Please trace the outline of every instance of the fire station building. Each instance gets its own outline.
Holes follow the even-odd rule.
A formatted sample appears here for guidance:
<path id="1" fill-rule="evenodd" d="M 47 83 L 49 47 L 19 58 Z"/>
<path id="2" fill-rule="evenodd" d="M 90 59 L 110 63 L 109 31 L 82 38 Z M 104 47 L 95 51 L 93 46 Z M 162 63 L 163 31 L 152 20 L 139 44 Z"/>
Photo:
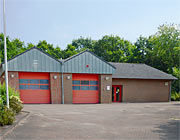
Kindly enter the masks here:
<path id="1" fill-rule="evenodd" d="M 25 103 L 32 104 L 60 104 L 93 103 L 100 103 L 123 102 L 166 102 L 170 100 L 171 86 L 171 81 L 176 79 L 176 78 L 168 74 L 147 65 L 143 64 L 119 63 L 107 62 L 102 59 L 91 52 L 87 50 L 64 60 L 58 60 L 46 53 L 36 47 L 34 47 L 26 51 L 9 60 L 8 61 L 8 68 L 9 86 L 19 91 L 21 100 Z M 3 62 L 0 66 L 0 82 L 3 83 L 4 81 L 4 66 Z"/>

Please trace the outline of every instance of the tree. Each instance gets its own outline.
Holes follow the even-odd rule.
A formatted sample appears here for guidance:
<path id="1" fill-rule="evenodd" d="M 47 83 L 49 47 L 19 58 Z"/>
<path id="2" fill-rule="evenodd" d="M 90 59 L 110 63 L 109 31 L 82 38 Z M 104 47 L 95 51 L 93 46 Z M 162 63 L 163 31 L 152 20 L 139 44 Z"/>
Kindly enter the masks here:
<path id="1" fill-rule="evenodd" d="M 78 53 L 76 50 L 76 47 L 70 44 L 69 44 L 65 50 L 63 52 L 63 59 L 65 59 Z"/>
<path id="2" fill-rule="evenodd" d="M 158 28 L 158 32 L 149 40 L 151 42 L 153 49 L 152 56 L 152 60 L 151 58 L 152 63 L 151 65 L 157 68 L 166 72 L 172 73 L 173 71 L 173 67 L 180 67 L 180 29 L 178 25 L 170 24 L 172 25 L 163 25 Z"/>
<path id="3" fill-rule="evenodd" d="M 58 47 L 54 48 L 53 45 L 54 44 L 48 44 L 44 39 L 43 41 L 39 41 L 38 45 L 37 43 L 37 48 L 41 49 L 42 50 L 52 56 L 57 59 L 59 59 L 63 58 L 63 55 L 61 49 Z"/>
<path id="4" fill-rule="evenodd" d="M 92 38 L 85 38 L 81 37 L 78 39 L 73 40 L 71 45 L 74 46 L 76 51 L 78 52 L 88 49 L 92 51 L 94 49 L 94 45 L 96 42 L 97 41 L 90 39 Z"/>
<path id="5" fill-rule="evenodd" d="M 17 38 L 11 41 L 8 36 L 6 39 L 7 43 L 6 41 L 7 45 L 7 59 L 10 59 L 21 53 L 25 46 L 24 47 L 24 42 L 23 42 L 18 39 Z M 0 58 L 3 63 L 4 61 L 4 36 L 1 32 L 0 37 L 0 50 L 1 50 L 0 54 Z"/>
<path id="6" fill-rule="evenodd" d="M 96 42 L 94 47 L 93 52 L 107 61 L 118 62 L 129 62 L 132 57 L 133 53 L 134 45 L 128 41 L 120 38 L 121 37 L 110 35 L 112 36 L 108 36 L 106 35 L 101 39 Z"/>

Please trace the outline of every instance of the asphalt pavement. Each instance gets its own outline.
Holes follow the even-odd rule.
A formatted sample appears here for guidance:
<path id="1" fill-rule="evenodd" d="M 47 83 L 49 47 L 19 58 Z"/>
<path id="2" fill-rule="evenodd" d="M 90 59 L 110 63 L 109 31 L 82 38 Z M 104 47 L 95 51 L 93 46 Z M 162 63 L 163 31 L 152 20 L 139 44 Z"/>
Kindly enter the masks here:
<path id="1" fill-rule="evenodd" d="M 149 139 L 160 140 L 180 140 L 180 102 L 168 102 L 166 103 L 124 103 L 102 104 L 68 104 L 64 105 L 60 104 L 48 104 L 24 105 L 24 111 L 29 111 L 30 115 L 24 119 L 12 130 L 8 134 L 3 137 L 3 139 L 18 140 L 45 140 L 76 139 L 110 139 L 108 140 L 117 139 L 121 139 L 144 140 Z"/>

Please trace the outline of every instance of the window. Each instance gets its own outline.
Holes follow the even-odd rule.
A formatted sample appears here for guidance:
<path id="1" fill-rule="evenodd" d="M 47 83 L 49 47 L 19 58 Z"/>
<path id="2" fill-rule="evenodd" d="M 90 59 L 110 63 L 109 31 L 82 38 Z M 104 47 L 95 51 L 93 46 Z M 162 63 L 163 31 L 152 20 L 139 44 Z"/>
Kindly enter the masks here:
<path id="1" fill-rule="evenodd" d="M 80 90 L 80 86 L 73 86 L 73 90 Z"/>
<path id="2" fill-rule="evenodd" d="M 98 86 L 91 86 L 90 85 L 89 90 L 98 90 Z"/>
<path id="3" fill-rule="evenodd" d="M 19 89 L 28 89 L 28 85 L 19 85 Z"/>
<path id="4" fill-rule="evenodd" d="M 98 85 L 98 81 L 90 81 L 90 85 Z"/>
<path id="5" fill-rule="evenodd" d="M 29 85 L 29 89 L 39 89 L 39 85 Z"/>
<path id="6" fill-rule="evenodd" d="M 35 90 L 39 89 L 44 90 L 48 90 L 49 88 L 49 80 L 45 79 L 19 79 L 19 89 L 28 89 Z"/>
<path id="7" fill-rule="evenodd" d="M 39 80 L 35 79 L 28 80 L 31 81 L 28 83 L 33 84 L 39 84 Z"/>
<path id="8" fill-rule="evenodd" d="M 75 80 L 71 82 L 73 83 L 71 84 L 76 85 L 80 85 L 80 81 Z"/>
<path id="9" fill-rule="evenodd" d="M 49 84 L 49 80 L 40 80 L 40 84 Z"/>
<path id="10" fill-rule="evenodd" d="M 89 85 L 89 81 L 81 81 L 81 85 Z"/>
<path id="11" fill-rule="evenodd" d="M 73 80 L 72 83 L 73 84 L 72 89 L 75 90 L 98 90 L 98 81 L 94 81 L 82 80 L 83 81 L 77 80 Z"/>
<path id="12" fill-rule="evenodd" d="M 81 90 L 89 90 L 89 86 L 81 86 Z"/>
<path id="13" fill-rule="evenodd" d="M 23 84 L 27 84 L 28 83 L 28 79 L 19 79 L 19 83 Z"/>
<path id="14" fill-rule="evenodd" d="M 49 88 L 49 86 L 47 85 L 40 85 L 40 89 L 44 90 L 48 90 Z"/>

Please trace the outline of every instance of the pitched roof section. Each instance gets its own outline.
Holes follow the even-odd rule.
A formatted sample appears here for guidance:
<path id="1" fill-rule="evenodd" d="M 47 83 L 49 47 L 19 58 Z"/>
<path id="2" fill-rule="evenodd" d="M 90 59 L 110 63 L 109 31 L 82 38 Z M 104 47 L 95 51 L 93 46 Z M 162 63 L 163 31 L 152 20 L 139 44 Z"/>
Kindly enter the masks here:
<path id="1" fill-rule="evenodd" d="M 116 67 L 113 67 L 115 66 L 110 63 L 104 60 L 92 52 L 87 49 L 88 50 L 83 51 L 68 58 L 63 60 L 65 62 L 70 60 L 86 52 L 90 53 L 101 60 L 102 61 L 103 61 L 109 65 L 116 69 Z"/>
<path id="2" fill-rule="evenodd" d="M 171 75 L 154 68 L 149 66 L 145 64 L 140 64 L 124 63 L 119 63 L 109 62 L 116 67 L 116 71 L 115 72 L 112 76 L 112 78 L 120 78 L 137 79 L 160 79 L 173 80 L 177 79 L 177 78 Z"/>
<path id="3" fill-rule="evenodd" d="M 34 47 L 20 54 L 9 60 L 8 61 L 8 71 L 21 71 L 38 72 L 61 72 L 61 61 L 58 60 L 54 58 L 40 49 L 36 47 Z"/>
<path id="4" fill-rule="evenodd" d="M 110 74 L 114 73 L 115 67 L 109 63 L 103 60 L 97 56 L 93 53 L 87 50 L 68 58 L 63 61 L 64 63 L 64 72 L 69 73 L 83 73 L 100 74 Z"/>

